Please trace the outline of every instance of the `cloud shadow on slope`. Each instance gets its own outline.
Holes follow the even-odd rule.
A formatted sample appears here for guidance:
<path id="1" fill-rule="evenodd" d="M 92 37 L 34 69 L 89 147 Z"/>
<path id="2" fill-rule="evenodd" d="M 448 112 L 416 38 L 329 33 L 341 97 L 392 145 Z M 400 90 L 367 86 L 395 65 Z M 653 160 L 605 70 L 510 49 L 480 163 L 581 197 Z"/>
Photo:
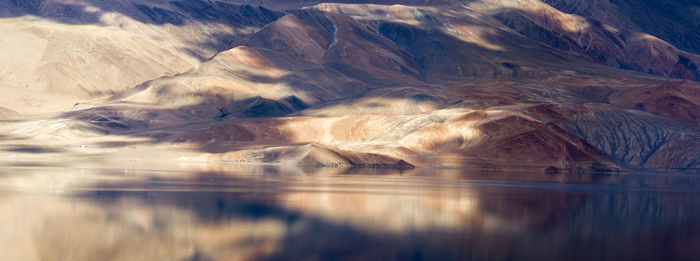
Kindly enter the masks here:
<path id="1" fill-rule="evenodd" d="M 206 1 L 200 0 L 172 1 L 165 3 L 160 3 L 145 1 L 139 3 L 130 1 L 90 1 L 82 2 L 78 1 L 70 3 L 46 0 L 12 0 L 3 4 L 5 12 L 0 12 L 0 17 L 14 17 L 28 15 L 33 15 L 68 24 L 101 24 L 101 16 L 106 13 L 113 12 L 122 14 L 142 23 L 161 25 L 169 24 L 177 26 L 181 26 L 191 21 L 198 22 L 217 22 L 237 27 L 250 26 L 262 26 L 280 17 L 282 13 L 259 6 L 253 6 L 245 4 L 235 4 L 222 1 Z"/>

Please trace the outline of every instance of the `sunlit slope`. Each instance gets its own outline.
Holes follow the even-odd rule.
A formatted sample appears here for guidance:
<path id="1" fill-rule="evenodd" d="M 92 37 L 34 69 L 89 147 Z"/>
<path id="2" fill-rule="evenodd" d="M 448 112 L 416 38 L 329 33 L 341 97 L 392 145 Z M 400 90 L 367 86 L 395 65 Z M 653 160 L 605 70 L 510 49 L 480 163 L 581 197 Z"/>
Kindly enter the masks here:
<path id="1" fill-rule="evenodd" d="M 38 22 L 30 22 L 25 18 L 16 18 L 9 21 L 5 20 L 0 26 L 4 36 L 0 42 L 2 50 L 0 85 L 3 91 L 2 104 L 10 109 L 29 114 L 50 110 L 68 110 L 75 104 L 90 98 L 98 97 L 124 90 L 147 80 L 188 70 L 194 65 L 156 43 L 121 30 L 91 25 L 62 25 L 46 21 Z"/>
<path id="2" fill-rule="evenodd" d="M 251 32 L 277 18 L 277 13 L 258 7 L 233 6 L 228 9 L 221 5 L 221 19 L 207 19 L 191 9 L 205 6 L 190 7 L 186 2 L 174 2 L 120 1 L 113 3 L 86 1 L 66 2 L 45 0 L 47 1 L 19 1 L 2 4 L 4 9 L 0 16 L 0 31 L 4 35 L 0 41 L 0 87 L 5 95 L 0 100 L 1 106 L 26 114 L 69 110 L 76 104 L 95 98 L 107 96 L 133 87 L 149 80 L 181 73 L 196 67 L 202 60 L 214 55 L 237 37 Z M 222 23 L 227 17 L 236 14 L 247 19 L 234 23 Z"/>

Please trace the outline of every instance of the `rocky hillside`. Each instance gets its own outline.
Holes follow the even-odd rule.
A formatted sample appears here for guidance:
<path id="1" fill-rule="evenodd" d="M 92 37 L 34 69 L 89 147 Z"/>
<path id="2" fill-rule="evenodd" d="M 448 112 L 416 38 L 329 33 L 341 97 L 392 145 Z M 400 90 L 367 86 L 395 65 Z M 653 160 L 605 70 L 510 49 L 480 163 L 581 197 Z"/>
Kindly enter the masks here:
<path id="1" fill-rule="evenodd" d="M 700 165 L 699 56 L 646 33 L 567 13 L 540 1 L 444 1 L 430 4 L 425 1 L 389 1 L 385 4 L 294 2 L 241 3 L 234 1 L 156 1 L 134 0 L 121 2 L 44 0 L 11 2 L 1 15 L 0 28 L 7 36 L 2 39 L 0 87 L 9 94 L 0 99 L 2 152 L 14 157 L 127 157 L 214 161 L 385 167 L 440 166 L 545 170 L 550 173 L 624 170 L 637 168 L 697 171 Z"/>
<path id="2" fill-rule="evenodd" d="M 700 2 L 691 0 L 672 1 L 654 0 L 635 1 L 625 0 L 612 1 L 608 0 L 582 1 L 572 0 L 545 0 L 544 2 L 564 12 L 580 15 L 615 27 L 622 30 L 637 31 L 644 32 L 658 37 L 676 46 L 681 49 L 695 53 L 700 53 Z"/>

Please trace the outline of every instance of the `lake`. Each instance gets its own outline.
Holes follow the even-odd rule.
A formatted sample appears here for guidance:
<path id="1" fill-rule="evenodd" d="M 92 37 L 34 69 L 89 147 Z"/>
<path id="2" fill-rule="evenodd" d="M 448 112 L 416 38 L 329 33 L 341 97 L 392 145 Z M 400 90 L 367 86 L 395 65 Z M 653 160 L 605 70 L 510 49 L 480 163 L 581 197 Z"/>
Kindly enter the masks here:
<path id="1" fill-rule="evenodd" d="M 393 260 L 541 260 L 619 260 L 700 259 L 700 176 L 681 174 L 643 173 L 613 174 L 556 174 L 484 170 L 419 168 L 410 170 L 320 168 L 287 166 L 179 163 L 102 160 L 87 162 L 23 160 L 1 162 L 0 172 L 0 260 Z"/>

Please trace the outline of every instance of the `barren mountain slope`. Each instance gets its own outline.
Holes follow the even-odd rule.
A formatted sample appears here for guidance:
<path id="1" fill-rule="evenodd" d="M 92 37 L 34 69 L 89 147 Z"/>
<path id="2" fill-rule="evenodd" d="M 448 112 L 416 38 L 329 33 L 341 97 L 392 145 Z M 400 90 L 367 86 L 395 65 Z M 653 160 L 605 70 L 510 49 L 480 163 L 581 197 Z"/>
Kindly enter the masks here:
<path id="1" fill-rule="evenodd" d="M 545 0 L 543 1 L 562 11 L 575 14 L 594 19 L 600 22 L 611 25 L 619 29 L 649 33 L 667 41 L 681 49 L 695 53 L 700 53 L 700 2 L 692 0 L 669 1 L 663 0 L 646 0 L 642 1 L 620 0 L 613 1 L 607 0 L 598 0 L 594 1 L 584 0 Z"/>
<path id="2" fill-rule="evenodd" d="M 632 31 L 602 23 L 579 16 L 561 12 L 542 2 L 536 1 L 492 1 L 487 0 L 471 4 L 478 8 L 490 13 L 498 20 L 507 26 L 530 38 L 541 42 L 557 49 L 573 52 L 599 63 L 614 67 L 668 77 L 700 81 L 700 71 L 698 67 L 700 56 L 693 53 L 681 50 L 655 36 L 636 31 Z"/>
<path id="3" fill-rule="evenodd" d="M 134 42 L 115 47 L 95 48 L 109 55 L 125 49 L 149 62 L 128 66 L 136 57 L 121 55 L 114 65 L 134 79 L 123 86 L 95 85 L 100 92 L 82 96 L 68 88 L 43 88 L 44 95 L 60 94 L 84 97 L 75 109 L 55 106 L 54 113 L 21 117 L 8 110 L 0 130 L 3 153 L 16 157 L 62 156 L 67 157 L 131 157 L 207 161 L 262 162 L 368 166 L 457 166 L 546 170 L 554 174 L 563 171 L 605 171 L 633 168 L 697 170 L 700 166 L 698 115 L 700 84 L 618 69 L 625 68 L 668 76 L 690 78 L 698 73 L 689 66 L 699 60 L 695 54 L 683 52 L 668 44 L 643 33 L 619 32 L 607 25 L 591 23 L 582 18 L 566 14 L 535 0 L 533 5 L 491 1 L 436 5 L 319 4 L 280 13 L 269 9 L 218 2 L 145 2 L 155 14 L 132 2 L 133 13 L 109 7 L 139 28 L 136 32 L 105 23 L 87 24 L 87 20 L 69 22 L 53 17 L 31 21 L 32 16 L 2 19 L 1 27 L 18 20 L 27 26 L 49 23 L 71 28 L 73 35 L 89 27 L 131 35 Z M 75 74 L 60 73 L 56 75 L 89 83 L 77 73 L 100 77 L 104 59 L 88 61 L 97 71 L 83 71 L 74 63 L 46 68 L 77 68 Z M 157 65 L 166 61 L 171 56 L 182 70 L 153 73 L 158 76 L 137 78 Z M 221 12 L 223 6 L 238 11 L 241 18 L 233 19 Z M 1 106 L 17 111 L 10 102 L 19 100 L 10 96 Z M 687 67 L 678 67 L 679 54 L 688 58 Z M 156 49 L 135 50 L 137 43 Z M 210 39 L 220 44 L 192 44 Z M 257 16 L 244 27 L 241 19 Z M 120 41 L 107 37 L 105 41 L 111 44 Z M 214 51 L 210 58 L 196 57 Z M 228 33 L 223 39 L 217 34 L 223 30 Z"/>
<path id="4" fill-rule="evenodd" d="M 5 94 L 0 100 L 5 107 L 27 114 L 43 112 L 68 110 L 76 104 L 100 97 L 104 97 L 133 87 L 146 81 L 187 71 L 197 66 L 201 60 L 212 56 L 227 46 L 237 37 L 254 31 L 277 18 L 280 14 L 260 7 L 226 5 L 220 2 L 214 6 L 191 5 L 196 2 L 136 1 L 73 1 L 69 2 L 56 0 L 32 1 L 19 0 L 0 3 L 2 21 L 0 27 L 3 37 L 0 41 L 0 59 L 0 85 Z M 207 19 L 207 8 L 217 10 L 216 19 Z"/>

